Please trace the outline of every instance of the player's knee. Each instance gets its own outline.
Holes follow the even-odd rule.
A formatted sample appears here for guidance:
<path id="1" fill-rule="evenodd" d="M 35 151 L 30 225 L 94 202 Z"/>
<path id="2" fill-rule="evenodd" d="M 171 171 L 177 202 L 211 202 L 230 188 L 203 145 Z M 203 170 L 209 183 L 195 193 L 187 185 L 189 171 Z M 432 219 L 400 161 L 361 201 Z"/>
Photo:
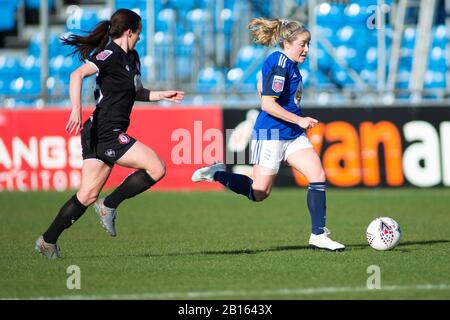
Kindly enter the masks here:
<path id="1" fill-rule="evenodd" d="M 323 168 L 322 168 L 315 173 L 315 174 L 310 176 L 309 179 L 310 181 L 308 182 L 325 182 L 326 180 L 326 174 Z"/>
<path id="2" fill-rule="evenodd" d="M 256 202 L 260 202 L 264 200 L 269 197 L 270 193 L 270 191 L 268 190 L 255 190 L 254 188 L 253 192 L 254 198 Z"/>
<path id="3" fill-rule="evenodd" d="M 153 165 L 151 168 L 147 169 L 146 170 L 147 173 L 153 180 L 158 181 L 162 179 L 165 176 L 166 172 L 166 168 L 165 164 L 161 162 L 157 165 Z"/>
<path id="4" fill-rule="evenodd" d="M 81 204 L 82 203 L 85 207 L 89 206 L 97 200 L 98 196 L 98 192 L 97 192 L 94 190 L 81 190 L 77 193 L 77 197 Z"/>

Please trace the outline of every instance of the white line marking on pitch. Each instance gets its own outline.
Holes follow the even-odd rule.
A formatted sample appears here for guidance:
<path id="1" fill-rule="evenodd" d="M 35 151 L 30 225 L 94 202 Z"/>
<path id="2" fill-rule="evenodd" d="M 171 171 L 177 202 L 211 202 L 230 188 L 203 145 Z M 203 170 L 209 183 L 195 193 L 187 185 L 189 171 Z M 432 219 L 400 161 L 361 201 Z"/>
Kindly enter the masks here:
<path id="1" fill-rule="evenodd" d="M 235 297 L 242 297 L 251 296 L 253 297 L 271 295 L 283 296 L 296 295 L 302 295 L 328 293 L 342 293 L 365 292 L 401 291 L 404 290 L 446 290 L 450 289 L 450 285 L 446 284 L 433 285 L 429 284 L 424 285 L 406 286 L 395 285 L 385 286 L 380 289 L 369 289 L 366 287 L 333 287 L 311 288 L 307 288 L 267 290 L 252 291 L 238 290 L 216 291 L 170 292 L 163 292 L 127 294 L 85 295 L 71 295 L 57 296 L 20 298 L 20 299 L 43 300 L 60 300 L 71 299 L 76 300 L 121 299 L 125 300 L 129 299 L 133 300 L 142 299 L 178 299 L 201 298 L 226 297 L 228 296 Z M 0 300 L 10 300 L 18 298 L 0 298 Z"/>

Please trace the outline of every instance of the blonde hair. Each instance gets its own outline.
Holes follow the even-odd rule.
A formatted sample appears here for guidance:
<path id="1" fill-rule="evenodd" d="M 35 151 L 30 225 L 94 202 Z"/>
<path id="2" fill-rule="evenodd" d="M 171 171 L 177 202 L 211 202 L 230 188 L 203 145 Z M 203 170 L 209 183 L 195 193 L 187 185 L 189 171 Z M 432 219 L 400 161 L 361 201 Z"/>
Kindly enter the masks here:
<path id="1" fill-rule="evenodd" d="M 294 41 L 298 35 L 305 32 L 310 33 L 303 24 L 297 21 L 293 21 L 281 19 L 273 19 L 255 18 L 247 25 L 252 34 L 253 41 L 258 44 L 266 46 L 272 46 L 280 43 L 281 48 L 284 48 L 284 40 L 290 43 Z"/>

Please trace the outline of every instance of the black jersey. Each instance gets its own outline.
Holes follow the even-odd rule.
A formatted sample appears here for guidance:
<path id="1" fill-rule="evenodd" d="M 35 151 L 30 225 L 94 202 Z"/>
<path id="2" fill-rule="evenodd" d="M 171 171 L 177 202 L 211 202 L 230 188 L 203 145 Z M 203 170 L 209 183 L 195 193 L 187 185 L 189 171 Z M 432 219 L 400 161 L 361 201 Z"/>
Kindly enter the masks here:
<path id="1" fill-rule="evenodd" d="M 136 96 L 136 91 L 140 83 L 140 63 L 138 53 L 134 50 L 127 54 L 116 42 L 110 41 L 102 52 L 89 58 L 89 62 L 94 64 L 98 70 L 96 81 L 96 88 L 94 94 L 96 102 L 96 108 L 91 118 L 99 141 L 106 137 L 113 131 L 119 131 L 126 132 L 129 125 L 131 112 Z"/>

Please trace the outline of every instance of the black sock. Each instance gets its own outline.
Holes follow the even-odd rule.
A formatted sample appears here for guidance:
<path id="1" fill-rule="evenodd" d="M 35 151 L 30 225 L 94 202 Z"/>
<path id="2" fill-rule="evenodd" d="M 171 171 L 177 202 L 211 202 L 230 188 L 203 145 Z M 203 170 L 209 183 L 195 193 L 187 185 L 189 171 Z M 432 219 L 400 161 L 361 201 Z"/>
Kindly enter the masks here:
<path id="1" fill-rule="evenodd" d="M 141 169 L 136 171 L 128 176 L 112 193 L 105 198 L 104 205 L 110 208 L 117 208 L 121 202 L 125 200 L 133 197 L 145 191 L 155 184 L 156 182 L 147 174 L 146 170 Z"/>
<path id="2" fill-rule="evenodd" d="M 60 210 L 58 214 L 52 223 L 43 236 L 45 242 L 55 244 L 58 238 L 63 231 L 68 228 L 83 215 L 87 208 L 86 206 L 79 202 L 76 195 L 75 195 L 67 201 Z"/>
<path id="3" fill-rule="evenodd" d="M 255 199 L 252 187 L 253 181 L 252 179 L 245 175 L 230 173 L 222 171 L 217 171 L 214 176 L 214 180 L 220 183 L 229 189 L 235 192 L 235 193 L 243 195 L 253 202 Z"/>

